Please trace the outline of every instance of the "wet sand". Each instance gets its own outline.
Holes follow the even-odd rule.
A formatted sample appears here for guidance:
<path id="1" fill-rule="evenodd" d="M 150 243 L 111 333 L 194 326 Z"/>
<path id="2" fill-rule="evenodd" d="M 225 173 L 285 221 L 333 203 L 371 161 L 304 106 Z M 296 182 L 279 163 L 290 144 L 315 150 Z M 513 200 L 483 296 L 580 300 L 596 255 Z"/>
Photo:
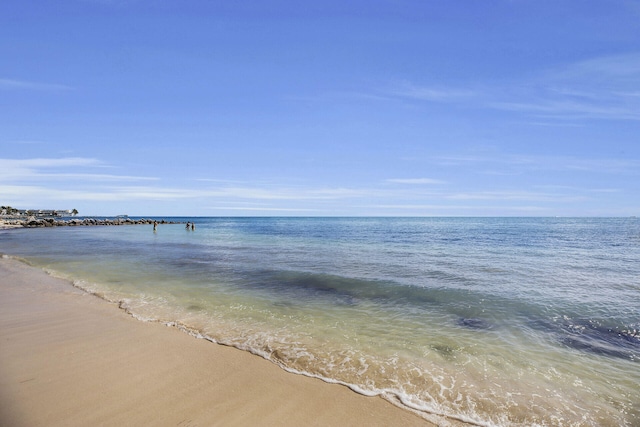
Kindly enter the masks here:
<path id="1" fill-rule="evenodd" d="M 175 328 L 156 323 L 145 323 L 132 318 L 113 304 L 75 288 L 69 283 L 14 259 L 2 257 L 0 261 L 0 426 L 85 426 L 89 425 L 118 426 L 148 425 L 177 426 L 309 426 L 429 426 L 433 424 L 378 397 L 364 397 L 343 386 L 288 373 L 264 359 L 239 350 L 195 338 Z"/>

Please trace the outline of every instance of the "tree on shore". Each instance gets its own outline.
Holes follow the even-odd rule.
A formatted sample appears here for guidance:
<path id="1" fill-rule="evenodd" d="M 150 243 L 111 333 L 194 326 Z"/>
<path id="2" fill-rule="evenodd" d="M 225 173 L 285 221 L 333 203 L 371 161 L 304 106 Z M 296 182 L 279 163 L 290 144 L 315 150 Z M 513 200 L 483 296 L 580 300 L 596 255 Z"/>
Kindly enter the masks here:
<path id="1" fill-rule="evenodd" d="M 73 217 L 74 216 L 78 215 L 78 210 L 74 208 L 71 213 Z"/>
<path id="2" fill-rule="evenodd" d="M 19 210 L 10 206 L 0 206 L 0 212 L 3 214 L 8 215 L 12 215 L 17 213 L 18 211 Z"/>

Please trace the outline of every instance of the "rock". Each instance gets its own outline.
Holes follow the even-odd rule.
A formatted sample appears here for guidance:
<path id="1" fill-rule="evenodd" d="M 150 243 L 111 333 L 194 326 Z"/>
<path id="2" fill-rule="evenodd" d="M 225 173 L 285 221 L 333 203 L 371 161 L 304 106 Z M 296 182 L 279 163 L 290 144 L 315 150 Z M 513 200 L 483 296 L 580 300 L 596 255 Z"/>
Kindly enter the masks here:
<path id="1" fill-rule="evenodd" d="M 486 321 L 482 319 L 476 318 L 462 318 L 458 320 L 458 325 L 461 326 L 472 329 L 483 330 L 492 329 L 492 325 Z"/>
<path id="2" fill-rule="evenodd" d="M 93 226 L 100 225 L 104 226 L 123 225 L 135 225 L 152 224 L 156 221 L 161 224 L 179 224 L 183 222 L 168 221 L 164 220 L 159 221 L 150 219 L 140 219 L 136 220 L 129 218 L 123 219 L 119 218 L 113 219 L 107 219 L 85 218 L 81 220 L 76 218 L 65 221 L 52 218 L 38 218 L 34 216 L 30 216 L 25 220 L 4 220 L 0 221 L 0 225 L 4 227 L 26 227 L 30 228 L 45 227 L 72 226 Z"/>

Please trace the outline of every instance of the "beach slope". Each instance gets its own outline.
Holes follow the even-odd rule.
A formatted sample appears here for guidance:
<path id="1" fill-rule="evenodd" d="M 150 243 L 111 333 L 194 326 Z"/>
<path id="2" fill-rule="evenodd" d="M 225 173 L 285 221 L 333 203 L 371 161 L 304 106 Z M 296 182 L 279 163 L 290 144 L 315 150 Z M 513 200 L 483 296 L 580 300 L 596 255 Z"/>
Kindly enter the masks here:
<path id="1" fill-rule="evenodd" d="M 111 425 L 236 426 L 252 425 L 271 426 L 376 426 L 431 426 L 427 421 L 378 397 L 372 398 L 359 395 L 345 387 L 286 372 L 266 360 L 242 351 L 195 338 L 174 328 L 155 323 L 145 323 L 132 318 L 113 304 L 75 288 L 65 281 L 11 258 L 0 257 L 0 426 L 64 426 Z"/>

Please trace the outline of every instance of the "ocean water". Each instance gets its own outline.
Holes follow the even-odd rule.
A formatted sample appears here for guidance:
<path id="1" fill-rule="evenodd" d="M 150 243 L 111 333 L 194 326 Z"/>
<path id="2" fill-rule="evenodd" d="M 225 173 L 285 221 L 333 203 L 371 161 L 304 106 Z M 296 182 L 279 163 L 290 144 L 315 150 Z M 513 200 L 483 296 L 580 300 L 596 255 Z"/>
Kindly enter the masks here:
<path id="1" fill-rule="evenodd" d="M 73 281 L 75 285 L 116 303 L 139 319 L 174 324 L 195 335 L 255 353 L 290 371 L 347 385 L 359 393 L 382 396 L 445 426 L 451 419 L 481 426 L 640 426 L 640 218 L 163 218 L 197 223 L 194 232 L 181 225 L 160 224 L 154 233 L 151 225 L 25 229 L 0 231 L 0 252 L 24 258 L 32 264 Z"/>

